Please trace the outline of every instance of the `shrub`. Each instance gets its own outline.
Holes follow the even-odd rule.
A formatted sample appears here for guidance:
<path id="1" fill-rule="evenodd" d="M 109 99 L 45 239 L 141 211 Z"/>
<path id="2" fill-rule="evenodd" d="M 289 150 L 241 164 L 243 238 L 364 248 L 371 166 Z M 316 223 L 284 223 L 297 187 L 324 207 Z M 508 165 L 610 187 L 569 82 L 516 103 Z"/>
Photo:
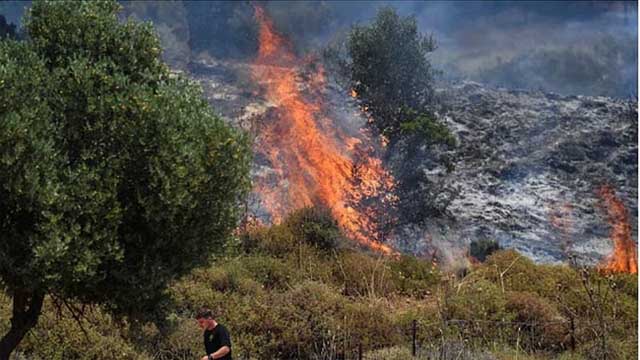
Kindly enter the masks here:
<path id="1" fill-rule="evenodd" d="M 336 221 L 333 217 L 329 209 L 322 207 L 306 207 L 294 212 L 284 221 L 284 225 L 289 228 L 294 237 L 298 240 L 322 250 L 332 250 L 338 248 L 342 241 L 343 237 Z"/>
<path id="2" fill-rule="evenodd" d="M 352 342 L 349 347 L 356 348 L 359 343 L 363 345 L 363 349 L 370 349 L 391 346 L 400 342 L 403 329 L 392 322 L 391 312 L 394 310 L 380 299 L 368 299 L 364 301 L 351 302 L 346 305 L 343 317 L 345 323 L 344 328 L 344 332 L 347 338 Z"/>
<path id="3" fill-rule="evenodd" d="M 242 247 L 246 253 L 261 252 L 278 257 L 282 257 L 295 249 L 298 242 L 294 235 L 289 227 L 282 225 L 274 225 L 268 228 L 259 227 L 242 234 L 241 239 Z"/>
<path id="4" fill-rule="evenodd" d="M 298 278 L 298 273 L 286 263 L 283 260 L 266 256 L 261 256 L 251 256 L 243 258 L 239 261 L 239 265 L 244 269 L 245 269 L 252 279 L 263 285 L 266 289 L 276 289 L 283 290 L 294 284 Z"/>
<path id="5" fill-rule="evenodd" d="M 483 239 L 475 241 L 470 242 L 470 256 L 480 261 L 480 262 L 484 262 L 488 256 L 501 249 L 501 248 L 497 241 L 493 240 Z"/>
<path id="6" fill-rule="evenodd" d="M 466 338 L 474 338 L 492 342 L 505 334 L 502 322 L 511 320 L 511 316 L 506 312 L 506 299 L 498 286 L 484 279 L 469 275 L 456 288 L 454 293 L 452 288 L 449 293 L 445 293 L 443 301 L 444 302 L 443 317 L 448 321 L 446 330 L 459 333 Z"/>
<path id="7" fill-rule="evenodd" d="M 389 295 L 395 291 L 395 285 L 396 281 L 392 279 L 395 275 L 389 266 L 389 259 L 382 256 L 375 258 L 366 254 L 354 251 L 344 251 L 336 255 L 335 264 L 333 267 L 334 278 L 344 295 L 349 296 L 363 296 L 376 297 Z"/>
<path id="8" fill-rule="evenodd" d="M 422 297 L 429 292 L 429 287 L 439 283 L 440 279 L 440 272 L 431 262 L 411 256 L 402 256 L 389 262 L 389 267 L 396 275 L 393 277 L 398 293 L 409 296 Z"/>
<path id="9" fill-rule="evenodd" d="M 315 355 L 330 348 L 333 343 L 337 342 L 342 329 L 341 322 L 345 306 L 345 300 L 333 289 L 324 284 L 310 281 L 305 281 L 287 292 L 275 297 L 273 305 L 278 313 L 280 338 L 278 339 L 277 352 L 270 355 L 278 354 L 280 358 L 311 358 Z"/>
<path id="10" fill-rule="evenodd" d="M 507 296 L 506 310 L 514 314 L 514 320 L 519 323 L 514 332 L 523 334 L 522 346 L 530 349 L 549 350 L 553 350 L 557 351 L 564 348 L 569 335 L 565 320 L 560 314 L 556 306 L 546 299 L 529 292 L 509 292 Z"/>
<path id="11" fill-rule="evenodd" d="M 537 265 L 531 260 L 513 250 L 501 250 L 493 253 L 487 259 L 476 271 L 478 275 L 490 281 L 498 286 L 505 291 L 528 291 L 552 298 L 557 292 L 557 283 L 563 279 L 575 277 L 575 272 L 567 266 L 553 266 Z"/>

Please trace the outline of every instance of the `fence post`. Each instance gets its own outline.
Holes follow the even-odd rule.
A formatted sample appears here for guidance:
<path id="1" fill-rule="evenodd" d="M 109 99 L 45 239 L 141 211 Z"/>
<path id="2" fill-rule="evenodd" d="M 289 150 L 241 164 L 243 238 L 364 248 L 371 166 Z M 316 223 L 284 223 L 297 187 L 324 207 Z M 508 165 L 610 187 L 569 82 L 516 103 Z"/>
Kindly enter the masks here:
<path id="1" fill-rule="evenodd" d="M 358 360 L 362 360 L 363 358 L 363 352 L 362 343 L 360 342 L 358 346 Z"/>
<path id="2" fill-rule="evenodd" d="M 414 319 L 412 322 L 412 356 L 416 357 L 416 336 L 417 324 L 417 320 Z"/>
<path id="3" fill-rule="evenodd" d="M 573 316 L 571 316 L 570 319 L 570 344 L 572 352 L 575 352 L 576 347 L 576 343 L 575 334 L 576 332 L 574 320 Z"/>

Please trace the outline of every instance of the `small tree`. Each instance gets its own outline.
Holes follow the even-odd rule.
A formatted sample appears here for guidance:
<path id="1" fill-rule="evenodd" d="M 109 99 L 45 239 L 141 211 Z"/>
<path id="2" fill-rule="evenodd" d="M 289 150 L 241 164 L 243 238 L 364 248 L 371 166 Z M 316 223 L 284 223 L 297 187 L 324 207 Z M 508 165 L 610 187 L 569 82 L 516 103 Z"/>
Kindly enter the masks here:
<path id="1" fill-rule="evenodd" d="M 347 42 L 347 49 L 349 57 L 348 70 L 353 87 L 364 107 L 373 115 L 373 124 L 379 132 L 392 138 L 400 131 L 402 122 L 414 120 L 415 112 L 423 113 L 432 99 L 433 91 L 432 86 L 434 71 L 427 57 L 436 48 L 434 38 L 419 33 L 415 17 L 400 17 L 392 8 L 388 7 L 380 10 L 372 24 L 368 25 L 356 26 L 351 30 Z"/>
<path id="2" fill-rule="evenodd" d="M 0 340 L 0 359 L 5 360 L 37 321 L 46 294 L 53 294 L 56 298 L 102 304 L 115 315 L 137 317 L 153 314 L 168 282 L 207 260 L 210 253 L 225 242 L 237 222 L 239 209 L 236 205 L 248 188 L 249 147 L 245 136 L 225 124 L 212 113 L 199 88 L 188 81 L 171 75 L 159 57 L 161 47 L 150 26 L 129 22 L 121 25 L 116 16 L 119 6 L 115 1 L 85 2 L 66 1 L 34 3 L 25 22 L 29 38 L 28 42 L 0 41 L 0 284 L 14 300 L 10 331 Z"/>

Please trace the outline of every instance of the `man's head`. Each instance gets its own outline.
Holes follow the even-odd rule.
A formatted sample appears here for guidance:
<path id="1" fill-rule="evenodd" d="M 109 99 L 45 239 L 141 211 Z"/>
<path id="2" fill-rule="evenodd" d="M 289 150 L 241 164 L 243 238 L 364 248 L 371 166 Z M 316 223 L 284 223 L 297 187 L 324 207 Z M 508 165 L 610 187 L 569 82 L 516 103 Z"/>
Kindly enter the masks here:
<path id="1" fill-rule="evenodd" d="M 209 309 L 205 307 L 201 307 L 196 314 L 196 320 L 197 320 L 200 327 L 204 330 L 208 329 L 210 330 L 214 328 L 217 324 L 213 317 L 213 312 Z"/>

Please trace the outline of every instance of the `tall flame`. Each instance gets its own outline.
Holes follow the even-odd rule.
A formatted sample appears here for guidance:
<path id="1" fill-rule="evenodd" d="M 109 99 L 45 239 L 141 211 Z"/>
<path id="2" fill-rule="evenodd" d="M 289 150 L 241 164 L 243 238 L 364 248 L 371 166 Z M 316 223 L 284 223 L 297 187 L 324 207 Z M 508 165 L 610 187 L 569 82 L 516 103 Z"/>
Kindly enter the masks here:
<path id="1" fill-rule="evenodd" d="M 608 185 L 604 185 L 599 189 L 598 194 L 603 201 L 607 212 L 609 222 L 611 226 L 611 231 L 610 235 L 614 243 L 614 251 L 600 266 L 601 270 L 607 272 L 620 272 L 637 274 L 638 270 L 637 253 L 637 247 L 635 242 L 632 237 L 632 230 L 629 222 L 627 210 L 621 200 L 617 197 L 613 188 Z"/>
<path id="2" fill-rule="evenodd" d="M 359 138 L 347 136 L 333 120 L 322 115 L 323 106 L 321 93 L 325 83 L 323 70 L 320 66 L 307 83 L 314 96 L 304 95 L 300 87 L 299 67 L 304 62 L 297 58 L 287 40 L 275 31 L 273 23 L 261 7 L 255 5 L 255 15 L 259 25 L 259 53 L 252 66 L 252 78 L 263 88 L 266 99 L 276 107 L 260 130 L 257 151 L 268 160 L 275 173 L 266 181 L 259 180 L 255 189 L 259 194 L 263 205 L 270 213 L 274 221 L 279 222 L 289 211 L 308 206 L 321 204 L 330 208 L 336 219 L 349 236 L 360 242 L 385 253 L 394 252 L 387 246 L 371 240 L 376 238 L 375 228 L 370 215 L 351 207 L 350 200 L 373 195 L 393 185 L 393 179 L 384 169 L 380 160 L 372 156 L 366 156 L 357 162 L 359 180 L 357 184 L 353 181 L 355 156 L 362 156 L 362 151 L 372 144 L 371 139 L 364 135 Z"/>

